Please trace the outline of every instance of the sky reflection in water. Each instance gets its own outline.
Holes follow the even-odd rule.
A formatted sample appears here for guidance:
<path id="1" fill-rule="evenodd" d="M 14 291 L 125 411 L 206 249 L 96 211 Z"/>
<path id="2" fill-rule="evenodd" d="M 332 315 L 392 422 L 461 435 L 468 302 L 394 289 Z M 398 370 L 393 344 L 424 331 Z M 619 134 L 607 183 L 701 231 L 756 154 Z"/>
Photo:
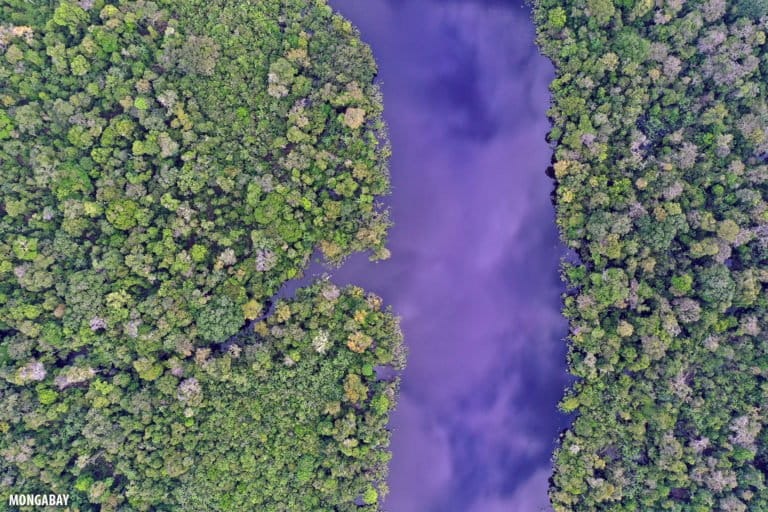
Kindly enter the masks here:
<path id="1" fill-rule="evenodd" d="M 393 435 L 388 512 L 535 512 L 548 509 L 546 492 L 553 441 L 567 422 L 554 408 L 567 381 L 563 340 L 567 327 L 559 312 L 559 295 L 563 288 L 556 273 L 560 254 L 550 201 L 551 181 L 544 174 L 552 152 L 544 140 L 547 131 L 548 85 L 553 73 L 550 63 L 536 52 L 530 12 L 521 3 L 500 1 L 332 0 L 332 4 L 361 29 L 363 39 L 371 45 L 378 61 L 394 155 L 391 162 L 393 194 L 389 199 L 395 224 L 390 236 L 391 260 L 373 265 L 363 256 L 354 257 L 332 275 L 338 284 L 355 283 L 380 294 L 399 313 L 410 354 L 398 408 L 392 419 Z"/>

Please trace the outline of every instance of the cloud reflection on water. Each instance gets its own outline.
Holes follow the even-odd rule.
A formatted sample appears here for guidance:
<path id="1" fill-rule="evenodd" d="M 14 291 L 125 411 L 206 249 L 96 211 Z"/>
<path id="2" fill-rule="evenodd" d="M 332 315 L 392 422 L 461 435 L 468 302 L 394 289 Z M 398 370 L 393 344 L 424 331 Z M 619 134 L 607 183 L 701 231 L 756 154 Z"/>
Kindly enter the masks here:
<path id="1" fill-rule="evenodd" d="M 394 414 L 388 512 L 522 512 L 548 510 L 546 491 L 554 440 L 567 421 L 554 410 L 566 381 L 563 337 L 567 329 L 559 311 L 558 261 L 563 251 L 557 241 L 550 201 L 551 181 L 543 174 L 552 154 L 544 139 L 548 126 L 546 115 L 551 66 L 533 47 L 534 33 L 528 10 L 515 1 L 335 0 L 330 3 L 361 29 L 363 39 L 371 45 L 379 63 L 387 120 L 393 145 L 391 207 L 395 225 L 390 236 L 391 260 L 373 265 L 363 256 L 352 257 L 333 277 L 336 282 L 357 284 L 381 294 L 400 316 L 410 354 L 397 410 Z"/>

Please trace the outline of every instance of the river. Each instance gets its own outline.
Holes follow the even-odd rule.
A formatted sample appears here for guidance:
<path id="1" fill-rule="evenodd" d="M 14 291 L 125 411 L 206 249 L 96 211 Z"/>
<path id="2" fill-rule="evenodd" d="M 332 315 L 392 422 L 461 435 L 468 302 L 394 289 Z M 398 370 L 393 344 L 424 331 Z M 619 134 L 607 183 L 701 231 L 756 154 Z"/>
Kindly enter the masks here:
<path id="1" fill-rule="evenodd" d="M 452 0 L 331 0 L 331 4 L 358 27 L 377 58 L 393 152 L 391 163 L 393 194 L 387 198 L 394 221 L 390 239 L 391 259 L 375 264 L 358 254 L 332 275 L 338 284 L 353 283 L 380 294 L 400 317 L 409 353 L 398 406 L 392 417 L 392 459 L 386 508 L 387 512 L 536 512 L 549 509 L 546 491 L 551 470 L 550 455 L 558 434 L 568 423 L 555 406 L 569 380 L 565 368 L 566 323 L 561 316 L 558 266 L 563 250 L 558 240 L 550 197 L 553 182 L 544 174 L 553 152 L 544 139 L 547 131 L 548 85 L 554 74 L 550 62 L 537 52 L 529 9 L 521 2 Z"/>

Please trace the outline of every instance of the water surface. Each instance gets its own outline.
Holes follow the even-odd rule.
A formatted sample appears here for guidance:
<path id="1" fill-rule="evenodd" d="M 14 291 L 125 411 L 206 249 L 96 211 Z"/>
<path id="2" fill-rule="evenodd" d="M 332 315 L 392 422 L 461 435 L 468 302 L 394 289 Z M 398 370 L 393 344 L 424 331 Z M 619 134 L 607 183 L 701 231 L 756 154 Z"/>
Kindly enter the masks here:
<path id="1" fill-rule="evenodd" d="M 391 260 L 371 265 L 363 255 L 353 258 L 334 274 L 334 282 L 356 284 L 379 293 L 400 317 L 410 356 L 403 378 L 399 405 L 392 418 L 393 439 L 388 512 L 535 512 L 549 509 L 546 493 L 553 443 L 566 421 L 555 408 L 566 382 L 564 337 L 567 327 L 559 312 L 562 285 L 556 272 L 562 249 L 558 242 L 550 199 L 552 181 L 544 175 L 552 154 L 544 139 L 547 131 L 548 84 L 554 73 L 548 61 L 537 53 L 529 10 L 518 2 L 453 0 L 332 0 L 331 4 L 356 24 L 377 58 L 394 154 L 391 163 L 393 193 L 388 199 L 395 223 L 390 238 Z"/>

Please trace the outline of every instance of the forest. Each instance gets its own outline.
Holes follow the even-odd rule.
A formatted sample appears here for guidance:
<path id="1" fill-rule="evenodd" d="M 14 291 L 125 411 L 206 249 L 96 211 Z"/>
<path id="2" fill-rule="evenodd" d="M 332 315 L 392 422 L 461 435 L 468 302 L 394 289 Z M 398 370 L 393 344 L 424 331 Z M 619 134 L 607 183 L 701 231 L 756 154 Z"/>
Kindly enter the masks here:
<path id="1" fill-rule="evenodd" d="M 574 254 L 561 267 L 568 286 L 563 308 L 570 324 L 569 368 L 577 380 L 561 402 L 562 410 L 576 414 L 572 426 L 561 435 L 549 494 L 556 511 L 632 511 L 739 512 L 768 510 L 768 365 L 766 284 L 768 280 L 768 94 L 768 48 L 766 42 L 768 3 L 762 0 L 536 0 L 535 7 L 539 46 L 556 66 L 549 138 L 556 148 L 551 171 L 556 181 L 557 222 L 566 245 Z"/>
<path id="2" fill-rule="evenodd" d="M 0 5 L 0 487 L 5 508 L 7 493 L 65 493 L 76 510 L 377 511 L 387 490 L 388 418 L 396 399 L 398 380 L 377 377 L 378 367 L 403 368 L 404 354 L 398 322 L 379 298 L 354 286 L 341 289 L 326 279 L 298 292 L 295 299 L 273 300 L 285 281 L 300 277 L 317 247 L 331 264 L 356 251 L 369 251 L 372 258 L 387 258 L 388 213 L 376 198 L 389 192 L 387 135 L 373 57 L 355 29 L 321 0 L 155 0 L 1 0 Z"/>

